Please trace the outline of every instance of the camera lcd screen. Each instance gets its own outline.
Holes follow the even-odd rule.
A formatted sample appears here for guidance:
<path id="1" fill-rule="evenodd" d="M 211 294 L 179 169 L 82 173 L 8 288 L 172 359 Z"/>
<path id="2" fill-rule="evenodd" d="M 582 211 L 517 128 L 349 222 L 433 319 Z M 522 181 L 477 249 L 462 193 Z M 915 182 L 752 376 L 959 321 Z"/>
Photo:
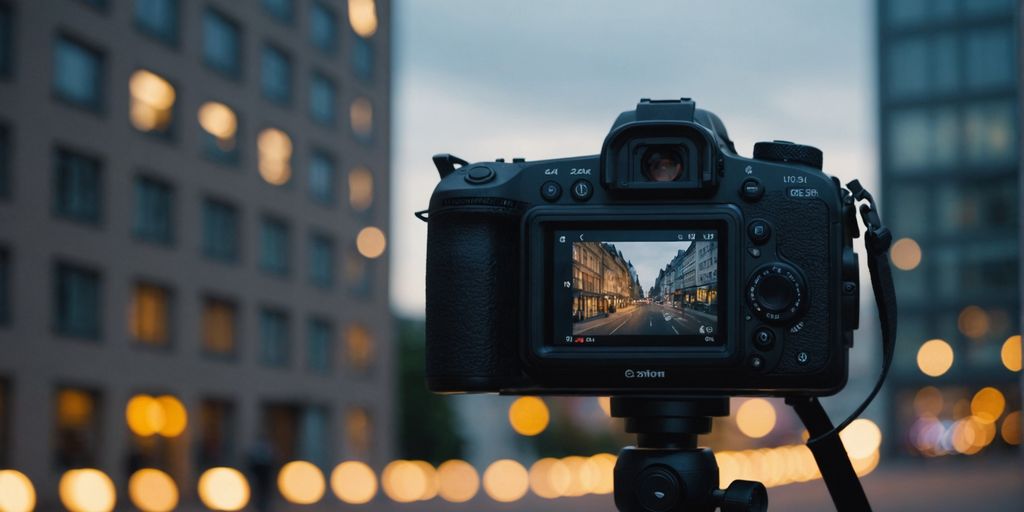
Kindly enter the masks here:
<path id="1" fill-rule="evenodd" d="M 597 346 L 675 346 L 684 347 L 721 346 L 724 342 L 719 281 L 720 256 L 719 231 L 713 228 L 675 231 L 601 231 L 555 231 L 556 289 L 554 304 L 563 314 L 554 317 L 556 345 Z"/>

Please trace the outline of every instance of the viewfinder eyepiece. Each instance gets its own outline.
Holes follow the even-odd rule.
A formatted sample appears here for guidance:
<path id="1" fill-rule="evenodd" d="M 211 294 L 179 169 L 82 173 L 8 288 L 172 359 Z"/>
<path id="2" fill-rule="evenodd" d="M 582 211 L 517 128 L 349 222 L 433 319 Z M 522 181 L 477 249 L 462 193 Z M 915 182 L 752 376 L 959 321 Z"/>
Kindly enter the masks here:
<path id="1" fill-rule="evenodd" d="M 648 148 L 645 152 L 642 159 L 643 167 L 642 171 L 644 176 L 651 181 L 658 182 L 666 182 L 675 181 L 681 179 L 686 180 L 684 165 L 684 159 L 681 154 L 680 148 L 664 145 L 656 145 Z"/>

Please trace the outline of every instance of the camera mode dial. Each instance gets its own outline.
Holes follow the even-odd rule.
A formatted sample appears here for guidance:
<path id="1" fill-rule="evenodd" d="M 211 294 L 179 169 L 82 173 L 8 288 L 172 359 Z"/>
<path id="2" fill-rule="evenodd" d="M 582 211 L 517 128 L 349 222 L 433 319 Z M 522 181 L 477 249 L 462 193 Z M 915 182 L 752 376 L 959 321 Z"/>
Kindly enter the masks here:
<path id="1" fill-rule="evenodd" d="M 799 315 L 807 302 L 806 287 L 803 278 L 795 268 L 785 263 L 775 262 L 758 268 L 748 282 L 746 292 L 748 304 L 761 319 L 773 323 L 787 323 Z"/>
<path id="2" fill-rule="evenodd" d="M 796 163 L 806 165 L 821 170 L 823 163 L 823 152 L 817 148 L 811 146 L 776 140 L 771 142 L 759 142 L 755 144 L 753 152 L 754 159 L 788 163 Z"/>

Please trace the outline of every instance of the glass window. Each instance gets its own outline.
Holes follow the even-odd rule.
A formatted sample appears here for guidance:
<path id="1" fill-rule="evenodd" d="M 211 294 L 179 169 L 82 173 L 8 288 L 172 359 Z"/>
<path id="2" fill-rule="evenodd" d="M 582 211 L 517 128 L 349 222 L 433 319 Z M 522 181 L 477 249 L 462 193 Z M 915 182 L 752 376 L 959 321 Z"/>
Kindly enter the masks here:
<path id="1" fill-rule="evenodd" d="M 887 78 L 888 94 L 892 97 L 918 96 L 926 93 L 929 85 L 927 49 L 927 40 L 921 37 L 895 41 L 888 47 Z"/>
<path id="2" fill-rule="evenodd" d="M 333 126 L 336 121 L 336 113 L 337 107 L 336 94 L 336 87 L 333 81 L 324 75 L 314 72 L 311 79 L 310 86 L 310 114 L 314 121 L 326 126 Z"/>
<path id="3" fill-rule="evenodd" d="M 931 0 L 886 0 L 884 4 L 889 25 L 896 27 L 919 24 L 928 20 L 928 2 Z"/>
<path id="4" fill-rule="evenodd" d="M 352 47 L 352 65 L 355 75 L 360 79 L 364 81 L 371 81 L 373 77 L 373 68 L 374 61 L 372 43 L 368 40 L 361 38 L 357 38 Z"/>
<path id="5" fill-rule="evenodd" d="M 289 322 L 288 315 L 284 311 L 273 309 L 262 309 L 260 317 L 261 360 L 267 366 L 282 367 L 287 366 L 289 361 Z"/>
<path id="6" fill-rule="evenodd" d="M 327 407 L 309 406 L 304 408 L 300 425 L 299 446 L 298 457 L 302 460 L 307 460 L 320 467 L 326 467 L 334 461 L 330 461 L 328 446 L 329 432 L 329 416 Z"/>
<path id="7" fill-rule="evenodd" d="M 172 244 L 174 238 L 173 215 L 173 190 L 169 184 L 147 177 L 138 177 L 135 184 L 136 206 L 136 215 L 134 229 L 134 235 L 144 241 L 167 245 Z"/>
<path id="8" fill-rule="evenodd" d="M 261 238 L 261 265 L 264 270 L 273 274 L 286 275 L 289 269 L 289 228 L 285 222 L 275 218 L 265 218 L 262 223 Z"/>
<path id="9" fill-rule="evenodd" d="M 0 198 L 7 198 L 11 196 L 12 155 L 11 147 L 12 149 L 10 131 L 5 125 L 0 125 Z"/>
<path id="10" fill-rule="evenodd" d="M 360 166 L 355 168 L 350 171 L 348 177 L 349 199 L 350 207 L 357 212 L 366 212 L 372 205 L 374 194 L 374 178 L 372 173 L 369 169 Z"/>
<path id="11" fill-rule="evenodd" d="M 263 6 L 268 13 L 279 20 L 289 23 L 294 19 L 294 6 L 292 0 L 262 0 Z"/>
<path id="12" fill-rule="evenodd" d="M 215 161 L 230 164 L 236 164 L 239 160 L 239 151 L 237 141 L 240 128 L 239 120 L 234 110 L 223 103 L 215 101 L 207 101 L 200 106 L 197 117 L 200 125 L 201 142 L 206 156 Z"/>
<path id="13" fill-rule="evenodd" d="M 359 323 L 355 323 L 348 326 L 345 332 L 345 353 L 348 364 L 354 369 L 361 371 L 367 370 L 373 362 L 375 352 L 373 335 L 368 328 Z"/>
<path id="14" fill-rule="evenodd" d="M 886 220 L 893 232 L 900 236 L 919 237 L 927 231 L 932 222 L 929 207 L 932 203 L 931 196 L 926 185 L 915 180 L 913 184 L 901 183 L 887 185 L 887 197 L 899 199 L 887 203 L 885 210 Z"/>
<path id="15" fill-rule="evenodd" d="M 178 36 L 178 0 L 135 0 L 135 22 L 142 31 L 166 43 L 173 45 L 177 44 Z"/>
<path id="16" fill-rule="evenodd" d="M 58 98 L 75 105 L 94 110 L 99 110 L 102 106 L 103 56 L 99 51 L 84 45 L 66 36 L 61 35 L 57 37 L 54 49 L 53 68 L 53 91 Z"/>
<path id="17" fill-rule="evenodd" d="M 291 101 L 292 75 L 290 58 L 282 50 L 270 45 L 265 45 L 262 52 L 261 61 L 261 84 L 263 95 L 272 101 L 285 105 Z"/>
<path id="18" fill-rule="evenodd" d="M 932 88 L 934 93 L 943 94 L 948 94 L 956 92 L 959 85 L 959 52 L 957 38 L 951 34 L 943 34 L 933 38 L 931 42 L 931 54 L 930 59 L 932 70 Z"/>
<path id="19" fill-rule="evenodd" d="M 889 163 L 895 171 L 926 171 L 936 167 L 941 168 L 949 167 L 957 163 L 959 151 L 958 123 L 955 111 L 948 107 L 931 111 L 924 109 L 912 109 L 893 112 L 890 117 L 888 139 Z"/>
<path id="20" fill-rule="evenodd" d="M 203 16 L 202 25 L 203 29 L 203 57 L 206 64 L 220 71 L 233 78 L 239 78 L 241 74 L 241 37 L 239 25 L 214 9 L 207 9 Z"/>
<path id="21" fill-rule="evenodd" d="M 366 97 L 358 97 L 350 104 L 350 123 L 353 133 L 357 140 L 364 143 L 368 143 L 372 140 L 373 124 L 373 110 L 371 102 Z"/>
<path id="22" fill-rule="evenodd" d="M 332 53 L 336 50 L 338 42 L 338 17 L 334 10 L 320 2 L 314 2 L 310 10 L 310 38 L 313 45 L 325 52 Z"/>
<path id="23" fill-rule="evenodd" d="M 199 471 L 213 467 L 226 466 L 236 462 L 233 457 L 235 449 L 235 407 L 230 401 L 217 399 L 205 399 L 200 402 L 198 429 L 199 433 L 199 451 L 196 459 Z"/>
<path id="24" fill-rule="evenodd" d="M 358 254 L 355 250 L 349 250 L 344 261 L 344 275 L 345 283 L 350 294 L 357 297 L 368 297 L 370 290 L 369 267 L 370 265 L 367 259 Z"/>
<path id="25" fill-rule="evenodd" d="M 327 235 L 311 235 L 310 244 L 310 282 L 316 286 L 323 288 L 327 288 L 331 287 L 333 283 L 334 265 L 334 253 L 333 242 Z"/>
<path id="26" fill-rule="evenodd" d="M 58 334 L 65 336 L 98 340 L 100 335 L 100 274 L 94 270 L 60 262 L 55 269 L 55 326 Z"/>
<path id="27" fill-rule="evenodd" d="M 9 325 L 12 317 L 11 312 L 12 308 L 11 295 L 11 260 L 9 252 L 7 249 L 0 247 L 0 325 Z M 0 437 L 0 444 L 4 440 Z"/>
<path id="28" fill-rule="evenodd" d="M 135 284 L 130 313 L 130 328 L 133 339 L 142 344 L 161 347 L 169 345 L 171 340 L 171 307 L 172 293 L 168 288 L 152 283 L 141 282 Z"/>
<path id="29" fill-rule="evenodd" d="M 1016 64 L 1016 53 L 1014 47 L 1014 36 L 1010 28 L 1000 29 L 974 30 L 967 34 L 965 43 L 966 85 L 972 89 L 986 89 L 1011 85 L 1015 82 Z"/>
<path id="30" fill-rule="evenodd" d="M 972 163 L 983 164 L 1009 163 L 1015 161 L 1017 141 L 1015 121 L 1015 104 L 1010 101 L 970 104 L 964 110 L 964 139 L 966 160 Z"/>
<path id="31" fill-rule="evenodd" d="M 301 406 L 293 403 L 282 403 L 268 403 L 263 406 L 262 421 L 260 429 L 263 433 L 260 442 L 265 446 L 265 458 L 269 460 L 272 466 L 278 466 L 297 457 L 299 445 Z"/>
<path id="32" fill-rule="evenodd" d="M 93 390 L 68 387 L 57 388 L 55 399 L 54 457 L 54 465 L 61 470 L 67 469 L 96 466 L 99 461 L 101 436 L 100 427 L 101 406 L 99 393 Z"/>
<path id="33" fill-rule="evenodd" d="M 1019 195 L 1016 176 L 989 180 L 978 178 L 973 180 L 959 183 L 937 183 L 936 203 L 939 207 L 940 222 L 933 224 L 943 234 L 956 235 L 965 235 L 982 230 L 1001 230 L 1011 232 L 1016 230 Z M 901 210 L 910 205 L 910 199 L 905 200 L 900 196 Z M 927 221 L 921 218 L 922 225 Z"/>
<path id="34" fill-rule="evenodd" d="M 369 461 L 372 454 L 372 439 L 373 423 L 368 409 L 364 407 L 351 407 L 345 411 L 345 426 L 344 424 L 346 458 L 364 461 Z"/>
<path id="35" fill-rule="evenodd" d="M 54 207 L 56 214 L 69 219 L 90 223 L 98 223 L 100 218 L 102 194 L 101 189 L 100 163 L 97 159 L 67 150 L 57 149 L 54 194 L 55 202 Z"/>
<path id="36" fill-rule="evenodd" d="M 6 4 L 0 4 L 0 77 L 10 77 L 13 73 L 14 45 L 13 22 L 13 16 L 11 7 Z"/>
<path id="37" fill-rule="evenodd" d="M 202 321 L 202 337 L 203 349 L 206 353 L 224 356 L 231 356 L 235 354 L 237 343 L 237 307 L 235 302 L 227 299 L 209 296 L 204 298 Z"/>
<path id="38" fill-rule="evenodd" d="M 308 330 L 307 365 L 310 370 L 319 373 L 327 373 L 331 370 L 333 328 L 332 324 L 327 320 L 314 318 L 309 321 Z"/>
<path id="39" fill-rule="evenodd" d="M 240 256 L 239 227 L 240 223 L 238 209 L 232 205 L 217 200 L 207 199 L 204 204 L 203 217 L 203 252 L 207 257 L 224 262 L 237 262 Z"/>
<path id="40" fill-rule="evenodd" d="M 311 156 L 310 162 L 309 181 L 309 191 L 310 197 L 319 203 L 329 205 L 334 204 L 335 200 L 336 178 L 335 165 L 333 159 L 327 154 L 321 151 L 314 151 Z"/>
<path id="41" fill-rule="evenodd" d="M 1014 8 L 1014 0 L 964 0 L 963 4 L 965 13 L 970 16 L 982 16 L 999 15 L 1012 16 Z"/>

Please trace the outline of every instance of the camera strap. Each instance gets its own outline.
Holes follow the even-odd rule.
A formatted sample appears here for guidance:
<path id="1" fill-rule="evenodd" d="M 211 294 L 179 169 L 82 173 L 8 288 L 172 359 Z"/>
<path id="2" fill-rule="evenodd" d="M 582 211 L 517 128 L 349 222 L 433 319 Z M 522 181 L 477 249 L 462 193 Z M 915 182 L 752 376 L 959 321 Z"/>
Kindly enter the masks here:
<path id="1" fill-rule="evenodd" d="M 837 426 L 833 426 L 819 400 L 815 397 L 793 397 L 786 400 L 794 409 L 808 431 L 810 437 L 807 444 L 813 455 L 838 512 L 871 511 L 870 505 L 843 444 L 838 434 L 862 413 L 878 394 L 889 372 L 894 355 L 897 327 L 897 303 L 888 253 L 892 242 L 892 233 L 882 224 L 874 198 L 856 179 L 846 185 L 854 201 L 862 201 L 859 210 L 866 229 L 864 239 L 871 282 L 879 317 L 883 353 L 882 370 L 874 387 L 868 396 L 849 417 Z"/>

